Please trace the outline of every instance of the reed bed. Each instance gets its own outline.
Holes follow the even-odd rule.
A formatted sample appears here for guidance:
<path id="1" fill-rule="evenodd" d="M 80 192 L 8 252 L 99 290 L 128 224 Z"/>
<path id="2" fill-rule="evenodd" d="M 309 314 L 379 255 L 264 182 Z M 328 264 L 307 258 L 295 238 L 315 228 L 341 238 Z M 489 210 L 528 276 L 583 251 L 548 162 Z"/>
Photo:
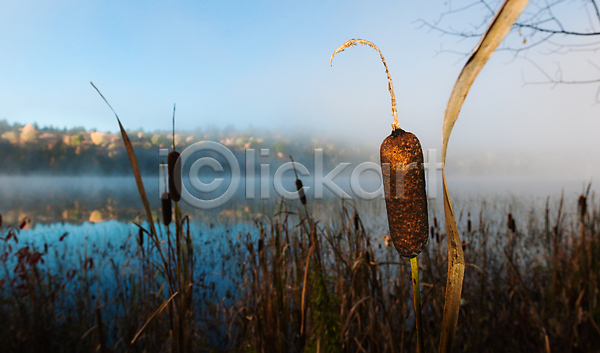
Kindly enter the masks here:
<path id="1" fill-rule="evenodd" d="M 73 249 L 68 244 L 73 234 L 58 234 L 53 243 L 40 248 L 21 240 L 20 224 L 2 224 L 0 298 L 0 344 L 3 352 L 127 352 L 215 351 L 264 352 L 392 352 L 415 351 L 417 345 L 409 259 L 399 258 L 386 235 L 372 234 L 362 217 L 347 203 L 341 205 L 333 221 L 324 222 L 311 213 L 311 200 L 307 204 L 282 202 L 273 217 L 256 219 L 248 231 L 234 232 L 223 230 L 210 234 L 189 234 L 185 217 L 176 218 L 183 228 L 186 270 L 176 255 L 175 223 L 168 228 L 156 222 L 160 245 L 168 263 L 164 265 L 154 243 L 132 230 L 127 240 L 110 242 L 105 248 L 84 245 Z M 498 210 L 489 199 L 471 210 L 462 209 L 457 219 L 462 238 L 466 267 L 455 345 L 455 352 L 545 352 L 547 344 L 555 352 L 599 352 L 600 343 L 600 316 L 598 275 L 600 268 L 600 204 L 598 198 L 585 192 L 575 203 L 560 199 L 529 211 L 503 206 Z M 430 238 L 419 259 L 425 351 L 436 351 L 439 345 L 446 279 L 447 256 L 444 224 L 434 213 L 431 217 Z M 178 279 L 192 284 L 184 302 L 171 299 L 165 265 L 172 271 L 171 285 L 176 288 Z M 174 346 L 173 328 L 178 328 L 183 346 Z M 176 269 L 192 278 L 177 277 Z"/>

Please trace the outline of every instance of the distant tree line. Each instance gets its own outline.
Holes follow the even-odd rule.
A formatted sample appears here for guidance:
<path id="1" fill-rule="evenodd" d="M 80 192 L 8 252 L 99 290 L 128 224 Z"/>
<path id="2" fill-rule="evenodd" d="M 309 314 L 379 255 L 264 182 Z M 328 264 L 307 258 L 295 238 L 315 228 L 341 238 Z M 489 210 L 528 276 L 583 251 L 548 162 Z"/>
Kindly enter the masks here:
<path id="1" fill-rule="evenodd" d="M 0 175 L 130 175 L 131 167 L 120 134 L 99 132 L 94 130 L 88 131 L 80 127 L 70 129 L 50 127 L 39 128 L 36 124 L 10 124 L 5 120 L 0 120 Z M 329 137 L 299 136 L 287 136 L 269 131 L 254 130 L 236 131 L 231 128 L 220 129 L 210 128 L 191 132 L 176 132 L 175 138 L 177 149 L 181 151 L 193 143 L 204 140 L 215 141 L 225 145 L 235 155 L 241 166 L 245 163 L 245 150 L 251 148 L 256 150 L 256 165 L 267 161 L 276 166 L 290 161 L 289 155 L 312 170 L 314 148 L 323 148 L 326 171 L 341 162 L 353 162 L 376 161 L 378 156 L 370 155 L 364 151 L 377 152 L 377 149 L 356 147 L 349 148 Z M 148 132 L 132 130 L 127 133 L 132 141 L 141 173 L 147 175 L 157 175 L 160 163 L 166 163 L 166 158 L 158 156 L 159 148 L 171 149 L 173 138 L 172 133 L 162 131 Z M 270 154 L 268 160 L 259 156 L 261 148 L 269 148 Z"/>

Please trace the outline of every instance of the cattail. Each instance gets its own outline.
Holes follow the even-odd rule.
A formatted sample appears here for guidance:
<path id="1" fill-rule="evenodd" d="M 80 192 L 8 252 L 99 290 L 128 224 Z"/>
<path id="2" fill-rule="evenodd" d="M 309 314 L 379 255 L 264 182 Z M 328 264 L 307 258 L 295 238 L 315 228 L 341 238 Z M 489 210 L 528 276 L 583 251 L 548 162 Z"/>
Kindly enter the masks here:
<path id="1" fill-rule="evenodd" d="M 471 220 L 470 217 L 470 213 L 468 213 L 467 229 L 469 233 L 471 232 L 472 228 Z"/>
<path id="2" fill-rule="evenodd" d="M 306 197 L 304 191 L 302 182 L 300 179 L 296 179 L 295 184 L 302 204 L 305 205 L 306 205 Z"/>
<path id="3" fill-rule="evenodd" d="M 19 229 L 23 229 L 31 223 L 31 219 L 27 217 L 24 217 L 21 221 L 19 225 Z"/>
<path id="4" fill-rule="evenodd" d="M 578 207 L 582 223 L 587 212 L 587 198 L 586 196 L 582 194 L 579 198 L 578 201 Z"/>
<path id="5" fill-rule="evenodd" d="M 331 57 L 330 65 L 335 54 L 357 44 L 368 45 L 378 52 L 385 69 L 388 81 L 388 88 L 391 98 L 391 108 L 394 120 L 392 133 L 383 142 L 380 149 L 380 156 L 382 168 L 383 181 L 390 234 L 395 247 L 401 256 L 412 258 L 416 257 L 422 250 L 426 243 L 429 231 L 427 201 L 423 164 L 423 155 L 420 143 L 415 135 L 401 129 L 398 121 L 395 96 L 393 88 L 393 83 L 384 56 L 376 45 L 363 39 L 350 39 L 335 50 Z"/>
<path id="6" fill-rule="evenodd" d="M 0 215 L 0 227 L 2 227 L 3 222 L 1 213 Z"/>
<path id="7" fill-rule="evenodd" d="M 513 218 L 511 213 L 508 214 L 507 226 L 512 233 L 515 233 L 516 231 L 516 226 L 514 218 Z"/>
<path id="8" fill-rule="evenodd" d="M 164 192 L 161 196 L 162 208 L 163 224 L 168 227 L 170 223 L 172 218 L 172 205 L 170 195 L 166 192 Z"/>
<path id="9" fill-rule="evenodd" d="M 140 227 L 139 226 L 138 233 L 138 242 L 139 246 L 143 249 L 144 237 L 144 232 L 142 228 Z"/>
<path id="10" fill-rule="evenodd" d="M 412 258 L 416 256 L 421 252 L 427 241 L 429 228 L 428 219 L 427 199 L 425 185 L 425 177 L 423 167 L 423 155 L 420 143 L 415 135 L 396 127 L 392 132 L 383 142 L 380 149 L 381 165 L 390 167 L 382 167 L 383 182 L 386 199 L 386 206 L 390 233 L 395 247 L 401 256 Z"/>
<path id="11" fill-rule="evenodd" d="M 264 250 L 264 239 L 261 237 L 258 241 L 258 249 L 257 247 L 258 252 L 262 254 L 262 253 Z"/>
<path id="12" fill-rule="evenodd" d="M 354 227 L 357 232 L 359 229 L 359 217 L 357 212 L 355 211 L 354 215 L 353 219 L 354 217 Z"/>
<path id="13" fill-rule="evenodd" d="M 303 187 L 302 181 L 298 178 L 298 174 L 296 170 L 292 156 L 290 154 L 289 158 L 290 157 L 293 167 L 296 178 L 295 185 L 296 183 L 296 188 L 302 204 L 306 206 L 306 198 Z"/>
<path id="14" fill-rule="evenodd" d="M 177 163 L 180 156 L 179 152 L 173 151 L 168 154 L 167 162 L 168 162 L 169 189 L 169 195 L 172 200 L 178 203 L 181 197 L 180 193 L 182 185 L 181 184 L 181 163 Z"/>

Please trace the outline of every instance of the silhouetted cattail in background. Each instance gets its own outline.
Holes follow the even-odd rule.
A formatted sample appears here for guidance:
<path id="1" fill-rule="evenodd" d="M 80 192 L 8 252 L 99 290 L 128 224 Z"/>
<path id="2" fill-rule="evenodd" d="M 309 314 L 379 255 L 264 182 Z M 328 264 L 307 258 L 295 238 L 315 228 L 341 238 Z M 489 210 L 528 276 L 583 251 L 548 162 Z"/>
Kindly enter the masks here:
<path id="1" fill-rule="evenodd" d="M 296 179 L 295 184 L 296 184 L 296 188 L 297 190 L 302 204 L 305 205 L 306 203 L 306 197 L 304 191 L 302 182 L 300 179 Z"/>
<path id="2" fill-rule="evenodd" d="M 582 194 L 579 198 L 578 201 L 578 208 L 581 221 L 583 221 L 585 216 L 587 212 L 587 198 L 586 196 Z"/>
<path id="3" fill-rule="evenodd" d="M 264 240 L 261 236 L 258 241 L 258 245 L 257 249 L 259 253 L 262 253 L 264 250 Z"/>
<path id="4" fill-rule="evenodd" d="M 507 226 L 511 232 L 516 233 L 516 226 L 514 218 L 513 218 L 511 213 L 508 214 Z"/>
<path id="5" fill-rule="evenodd" d="M 21 221 L 19 225 L 19 229 L 24 229 L 24 228 L 32 223 L 31 219 L 27 217 L 24 217 Z"/>
<path id="6" fill-rule="evenodd" d="M 163 220 L 163 224 L 168 227 L 170 223 L 172 218 L 172 205 L 170 195 L 166 192 L 165 192 L 161 195 L 162 212 Z"/>
<path id="7" fill-rule="evenodd" d="M 144 233 L 142 228 L 140 227 L 139 226 L 138 233 L 138 243 L 140 247 L 143 247 L 144 239 Z"/>
<path id="8" fill-rule="evenodd" d="M 181 163 L 177 163 L 180 156 L 179 152 L 174 150 L 168 154 L 167 162 L 168 162 L 169 191 L 169 195 L 172 200 L 178 203 L 180 199 L 181 183 Z"/>
<path id="9" fill-rule="evenodd" d="M 302 182 L 298 177 L 297 170 L 296 172 L 295 164 L 293 164 L 293 167 L 296 178 L 295 184 L 300 200 L 303 205 L 306 205 L 306 198 Z M 294 163 L 292 156 L 290 155 L 291 162 Z"/>
<path id="10" fill-rule="evenodd" d="M 470 233 L 472 229 L 472 226 L 470 217 L 470 213 L 468 213 L 467 228 L 468 232 Z"/>

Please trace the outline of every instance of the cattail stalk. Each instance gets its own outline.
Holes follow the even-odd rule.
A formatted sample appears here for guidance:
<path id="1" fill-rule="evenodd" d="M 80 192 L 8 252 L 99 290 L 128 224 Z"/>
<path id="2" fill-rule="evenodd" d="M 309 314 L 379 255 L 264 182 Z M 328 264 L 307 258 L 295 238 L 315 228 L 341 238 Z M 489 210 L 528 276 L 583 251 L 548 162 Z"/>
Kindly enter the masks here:
<path id="1" fill-rule="evenodd" d="M 417 257 L 410 258 L 411 267 L 413 290 L 414 295 L 413 299 L 415 311 L 417 332 L 418 353 L 424 353 L 424 337 L 422 321 L 421 314 L 421 305 L 420 290 L 419 275 L 418 268 Z"/>
<path id="2" fill-rule="evenodd" d="M 429 232 L 427 199 L 423 166 L 423 154 L 419 140 L 415 135 L 401 129 L 398 121 L 395 96 L 393 88 L 393 83 L 383 54 L 375 44 L 362 39 L 350 39 L 334 51 L 331 57 L 330 65 L 335 54 L 358 44 L 370 46 L 378 52 L 386 71 L 388 82 L 388 88 L 391 98 L 391 105 L 394 121 L 391 134 L 381 144 L 380 153 L 384 190 L 390 235 L 396 249 L 400 255 L 411 259 L 414 296 L 414 304 L 417 330 L 418 352 L 423 353 L 423 331 L 421 319 L 419 276 L 416 256 L 421 252 L 427 241 Z"/>

